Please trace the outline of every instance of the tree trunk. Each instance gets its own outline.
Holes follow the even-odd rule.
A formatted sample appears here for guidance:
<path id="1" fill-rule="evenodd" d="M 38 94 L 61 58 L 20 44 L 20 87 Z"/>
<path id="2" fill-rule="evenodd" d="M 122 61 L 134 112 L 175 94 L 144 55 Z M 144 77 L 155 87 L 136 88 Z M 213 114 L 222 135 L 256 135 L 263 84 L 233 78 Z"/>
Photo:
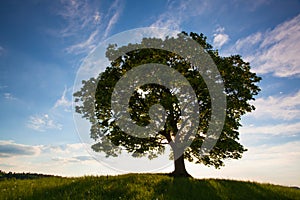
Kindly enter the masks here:
<path id="1" fill-rule="evenodd" d="M 166 137 L 172 150 L 173 150 L 174 162 L 174 170 L 170 175 L 174 177 L 192 177 L 186 170 L 184 160 L 184 150 L 182 150 L 178 149 L 177 145 L 173 142 L 170 134 L 165 134 Z M 177 158 L 176 160 L 174 159 Z"/>
<path id="2" fill-rule="evenodd" d="M 171 174 L 172 176 L 177 177 L 191 177 L 191 176 L 186 170 L 184 160 L 184 156 L 182 155 L 176 160 L 174 160 L 175 169 Z"/>

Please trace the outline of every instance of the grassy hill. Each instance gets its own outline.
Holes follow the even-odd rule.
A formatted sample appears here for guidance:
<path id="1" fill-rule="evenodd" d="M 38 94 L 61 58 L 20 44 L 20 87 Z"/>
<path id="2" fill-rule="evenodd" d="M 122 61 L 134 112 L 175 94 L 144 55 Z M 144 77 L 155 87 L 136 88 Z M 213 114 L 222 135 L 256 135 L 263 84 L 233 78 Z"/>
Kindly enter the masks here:
<path id="1" fill-rule="evenodd" d="M 172 200 L 177 199 L 183 200 L 186 199 L 210 199 L 208 200 L 218 199 L 300 199 L 300 189 L 285 187 L 276 185 L 255 183 L 256 182 L 245 182 L 229 180 L 211 179 L 175 178 L 166 175 L 154 174 L 126 174 L 128 175 L 110 176 L 90 176 L 74 178 L 54 177 L 38 177 L 34 179 L 3 178 L 0 182 L 0 199 L 110 199 L 108 200 L 117 199 L 168 199 Z"/>

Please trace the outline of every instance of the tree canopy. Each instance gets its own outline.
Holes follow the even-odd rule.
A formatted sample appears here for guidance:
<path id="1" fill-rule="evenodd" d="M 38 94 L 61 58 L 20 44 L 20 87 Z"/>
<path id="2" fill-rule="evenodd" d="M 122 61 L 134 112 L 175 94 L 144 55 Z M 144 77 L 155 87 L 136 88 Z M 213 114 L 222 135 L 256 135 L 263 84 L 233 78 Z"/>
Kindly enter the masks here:
<path id="1" fill-rule="evenodd" d="M 198 154 L 207 135 L 209 124 L 212 119 L 212 98 L 206 83 L 198 69 L 187 59 L 175 53 L 161 49 L 147 48 L 147 44 L 151 42 L 162 46 L 175 45 L 181 45 L 175 37 L 167 37 L 163 40 L 158 38 L 144 38 L 141 43 L 118 47 L 112 44 L 107 47 L 106 55 L 111 63 L 98 77 L 83 81 L 82 89 L 74 93 L 75 101 L 83 103 L 75 107 L 76 111 L 91 122 L 90 137 L 96 141 L 91 147 L 95 152 L 105 152 L 107 156 L 116 156 L 124 150 L 136 157 L 146 156 L 152 159 L 164 153 L 166 145 L 170 144 L 173 151 L 171 158 L 175 158 L 175 166 L 174 175 L 188 175 L 184 165 L 184 159 L 191 162 L 214 166 L 218 168 L 224 165 L 224 159 L 230 158 L 235 159 L 241 158 L 242 154 L 246 149 L 238 142 L 240 122 L 242 115 L 255 109 L 251 102 L 261 89 L 256 84 L 262 79 L 250 70 L 250 64 L 246 62 L 238 55 L 223 57 L 207 42 L 207 38 L 202 34 L 192 33 L 188 34 L 184 32 L 177 36 L 183 38 L 188 37 L 196 41 L 213 60 L 221 76 L 220 80 L 224 86 L 224 92 L 226 96 L 226 102 L 225 119 L 221 133 L 213 149 L 205 156 Z M 158 63 L 174 69 L 187 79 L 197 98 L 196 104 L 199 110 L 196 132 L 188 146 L 184 147 L 182 154 L 176 157 L 176 144 L 181 142 L 176 136 L 185 123 L 182 114 L 184 109 L 175 93 L 176 88 L 172 90 L 162 85 L 152 83 L 139 86 L 131 95 L 128 106 L 128 111 L 132 120 L 139 126 L 144 127 L 150 124 L 152 118 L 150 110 L 153 105 L 160 104 L 165 112 L 165 125 L 155 134 L 150 134 L 146 137 L 139 137 L 126 133 L 118 126 L 116 120 L 118 113 L 112 112 L 112 103 L 117 104 L 119 102 L 112 102 L 112 96 L 117 83 L 128 72 L 136 67 L 148 63 Z M 144 73 L 140 79 L 153 75 Z M 182 94 L 182 98 L 189 99 L 189 96 Z M 125 48 L 131 48 L 135 50 L 127 52 Z M 116 57 L 121 52 L 126 52 L 122 56 Z M 187 100 L 188 104 L 193 104 Z"/>

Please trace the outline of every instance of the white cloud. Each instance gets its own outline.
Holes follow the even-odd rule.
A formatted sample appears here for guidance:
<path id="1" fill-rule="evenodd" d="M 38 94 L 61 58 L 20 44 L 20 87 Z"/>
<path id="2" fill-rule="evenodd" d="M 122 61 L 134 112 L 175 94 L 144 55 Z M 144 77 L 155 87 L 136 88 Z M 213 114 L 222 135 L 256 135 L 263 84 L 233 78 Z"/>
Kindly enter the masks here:
<path id="1" fill-rule="evenodd" d="M 280 24 L 273 29 L 265 32 L 258 32 L 237 41 L 230 51 L 237 50 L 240 54 L 244 55 L 247 61 L 251 62 L 254 71 L 261 74 L 271 73 L 275 76 L 279 77 L 283 77 L 300 76 L 300 33 L 300 13 L 299 15 L 290 20 L 284 22 Z"/>
<path id="2" fill-rule="evenodd" d="M 272 125 L 256 126 L 247 126 L 240 128 L 240 130 L 241 134 L 245 134 L 264 135 L 274 135 L 289 136 L 293 136 L 300 135 L 300 122 L 296 122 L 298 123 L 285 123 Z"/>
<path id="3" fill-rule="evenodd" d="M 103 174 L 116 174 L 116 172 L 112 170 L 105 167 L 95 160 L 93 158 L 86 150 L 85 152 L 84 144 L 80 143 L 67 144 L 57 145 L 29 145 L 19 144 L 12 141 L 0 141 L 0 147 L 1 169 L 5 171 L 22 172 L 40 173 L 57 175 L 68 176 L 80 176 L 92 174 L 96 175 Z"/>
<path id="4" fill-rule="evenodd" d="M 225 32 L 225 28 L 224 27 L 221 27 L 217 28 L 215 32 L 217 33 L 214 34 L 213 45 L 216 48 L 220 48 L 229 41 L 229 37 L 228 35 L 223 32 Z"/>
<path id="5" fill-rule="evenodd" d="M 213 43 L 214 47 L 219 48 L 221 48 L 224 44 L 228 42 L 229 38 L 230 37 L 226 34 L 222 33 L 216 33 L 218 34 L 214 34 L 214 36 Z"/>
<path id="6" fill-rule="evenodd" d="M 299 169 L 300 161 L 300 142 L 298 141 L 274 145 L 265 145 L 246 147 L 249 151 L 245 152 L 241 160 L 231 160 L 225 161 L 225 166 L 219 170 L 210 167 L 210 168 L 203 166 L 192 164 L 187 163 L 187 168 L 190 173 L 194 176 L 198 178 L 220 178 L 240 180 L 249 181 L 254 181 L 284 185 L 291 186 L 295 185 L 300 186 L 300 173 Z"/>
<path id="7" fill-rule="evenodd" d="M 249 116 L 253 116 L 255 118 L 261 118 L 266 119 L 268 118 L 285 120 L 300 119 L 300 89 L 297 93 L 289 95 L 290 96 L 270 96 L 266 98 L 260 98 L 256 99 L 253 103 L 255 105 L 256 109 L 255 111 L 249 114 Z"/>
<path id="8" fill-rule="evenodd" d="M 40 115 L 30 116 L 29 121 L 28 119 L 27 127 L 37 131 L 41 131 L 41 132 L 45 131 L 49 129 L 55 129 L 60 130 L 62 129 L 62 125 L 54 121 L 48 114 L 43 114 L 45 115 Z"/>
<path id="9" fill-rule="evenodd" d="M 42 149 L 44 153 L 64 154 L 71 154 L 75 152 L 81 152 L 79 151 L 85 148 L 85 144 L 83 143 L 73 143 L 71 144 L 53 145 L 47 145 L 43 146 L 43 149 Z"/>

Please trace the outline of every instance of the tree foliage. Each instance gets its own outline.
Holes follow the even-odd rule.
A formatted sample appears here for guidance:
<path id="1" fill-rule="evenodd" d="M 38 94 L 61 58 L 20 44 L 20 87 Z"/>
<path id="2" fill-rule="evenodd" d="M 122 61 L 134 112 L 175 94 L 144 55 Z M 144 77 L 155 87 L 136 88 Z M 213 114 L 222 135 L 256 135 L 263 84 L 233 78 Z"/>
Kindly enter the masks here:
<path id="1" fill-rule="evenodd" d="M 112 63 L 97 77 L 83 82 L 82 88 L 74 94 L 75 100 L 83 103 L 76 107 L 76 111 L 91 122 L 91 131 L 90 136 L 96 141 L 92 148 L 95 152 L 105 152 L 107 156 L 116 156 L 124 150 L 136 157 L 142 156 L 146 156 L 150 159 L 164 153 L 166 145 L 174 139 L 181 123 L 181 112 L 178 100 L 175 96 L 174 92 L 163 86 L 155 84 L 150 84 L 144 85 L 137 89 L 131 96 L 128 108 L 132 119 L 140 126 L 146 126 L 149 122 L 150 118 L 149 113 L 149 108 L 153 105 L 158 103 L 163 106 L 167 113 L 165 127 L 155 135 L 147 138 L 139 138 L 123 132 L 117 125 L 114 119 L 114 114 L 111 109 L 111 95 L 116 84 L 124 74 L 135 67 L 143 64 L 152 63 L 158 63 L 169 66 L 182 74 L 189 82 L 196 94 L 198 99 L 199 109 L 199 125 L 195 136 L 190 146 L 185 149 L 183 158 L 191 162 L 200 163 L 214 166 L 218 168 L 223 165 L 224 159 L 229 158 L 238 159 L 246 149 L 238 142 L 240 122 L 242 115 L 255 109 L 251 102 L 261 89 L 256 84 L 262 79 L 254 73 L 250 71 L 250 64 L 246 62 L 238 55 L 234 55 L 227 57 L 222 57 L 211 45 L 207 43 L 206 38 L 203 34 L 192 33 L 188 34 L 184 32 L 177 37 L 190 37 L 202 46 L 204 50 L 208 53 L 215 63 L 222 77 L 226 95 L 226 116 L 223 129 L 219 138 L 215 146 L 207 156 L 200 156 L 199 153 L 202 143 L 206 136 L 211 115 L 212 110 L 211 105 L 211 98 L 206 83 L 194 66 L 190 64 L 187 60 L 172 52 L 159 49 L 143 48 L 150 42 L 155 42 L 163 45 L 176 44 L 176 38 L 165 38 L 164 40 L 155 38 L 144 38 L 140 44 L 130 44 L 128 45 L 139 47 L 138 50 L 133 50 L 113 60 L 114 55 L 119 51 L 124 51 L 124 47 L 118 47 L 112 44 L 107 49 L 106 56 Z"/>

